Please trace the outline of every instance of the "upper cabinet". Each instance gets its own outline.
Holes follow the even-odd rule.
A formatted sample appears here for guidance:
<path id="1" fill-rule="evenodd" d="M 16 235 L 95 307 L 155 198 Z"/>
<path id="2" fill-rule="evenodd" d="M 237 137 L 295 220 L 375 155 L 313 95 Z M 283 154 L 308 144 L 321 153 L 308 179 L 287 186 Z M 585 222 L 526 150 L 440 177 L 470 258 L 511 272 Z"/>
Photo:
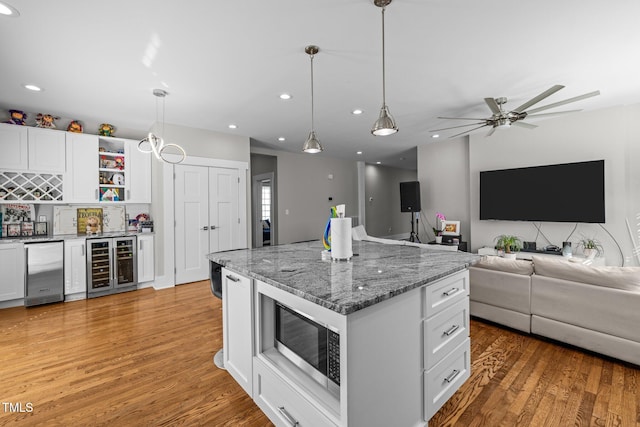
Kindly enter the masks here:
<path id="1" fill-rule="evenodd" d="M 96 135 L 73 133 L 68 133 L 66 142 L 67 148 L 66 152 L 67 158 L 68 169 L 64 179 L 64 201 L 68 203 L 95 203 L 99 201 L 98 184 L 98 166 L 97 162 L 98 144 L 98 136 Z"/>
<path id="2" fill-rule="evenodd" d="M 8 124 L 0 124 L 0 169 L 4 170 L 55 173 L 65 173 L 65 132 L 47 129 L 37 128 Z"/>

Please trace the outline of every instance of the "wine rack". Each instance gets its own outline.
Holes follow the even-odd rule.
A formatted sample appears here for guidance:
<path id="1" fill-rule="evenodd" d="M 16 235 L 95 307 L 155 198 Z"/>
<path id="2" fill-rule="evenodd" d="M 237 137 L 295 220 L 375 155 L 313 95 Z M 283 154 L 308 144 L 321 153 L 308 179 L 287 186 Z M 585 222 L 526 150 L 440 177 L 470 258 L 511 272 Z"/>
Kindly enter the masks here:
<path id="1" fill-rule="evenodd" d="M 59 174 L 30 173 L 24 172 L 16 172 L 0 171 L 0 202 L 7 201 L 17 201 L 58 202 L 63 201 L 63 175 Z"/>

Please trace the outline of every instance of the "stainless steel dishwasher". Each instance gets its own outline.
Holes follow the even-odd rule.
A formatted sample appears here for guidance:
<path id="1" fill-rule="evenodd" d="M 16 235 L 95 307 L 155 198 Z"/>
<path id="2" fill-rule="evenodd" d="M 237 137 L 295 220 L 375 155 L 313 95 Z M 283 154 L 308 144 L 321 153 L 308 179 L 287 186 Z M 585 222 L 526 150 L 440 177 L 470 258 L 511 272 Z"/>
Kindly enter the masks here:
<path id="1" fill-rule="evenodd" d="M 31 306 L 62 301 L 64 300 L 64 246 L 62 241 L 50 241 L 52 242 L 29 243 L 25 243 L 25 293 L 24 306 Z"/>

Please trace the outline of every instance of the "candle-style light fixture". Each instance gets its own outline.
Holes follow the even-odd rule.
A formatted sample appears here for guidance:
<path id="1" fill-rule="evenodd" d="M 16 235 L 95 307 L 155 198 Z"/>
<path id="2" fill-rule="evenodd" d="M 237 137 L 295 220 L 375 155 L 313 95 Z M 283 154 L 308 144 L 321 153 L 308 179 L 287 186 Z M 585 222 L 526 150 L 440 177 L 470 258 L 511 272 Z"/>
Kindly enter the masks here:
<path id="1" fill-rule="evenodd" d="M 314 55 L 319 52 L 319 47 L 314 45 L 310 45 L 305 48 L 305 52 L 310 56 L 311 70 L 311 130 L 308 137 L 303 146 L 303 151 L 306 153 L 317 153 L 323 151 L 323 148 L 320 143 L 315 134 L 314 121 L 314 101 L 313 68 L 313 63 Z"/>
<path id="2" fill-rule="evenodd" d="M 165 144 L 163 137 L 159 137 L 150 131 L 148 136 L 140 141 L 138 144 L 138 150 L 145 153 L 153 153 L 157 160 L 161 160 L 168 163 L 175 164 L 181 163 L 186 157 L 186 152 L 182 147 L 176 144 Z M 157 97 L 156 102 L 156 123 L 158 120 L 158 99 L 162 98 L 162 136 L 164 136 L 165 110 L 165 98 L 168 94 L 168 92 L 162 89 L 153 89 L 153 95 Z"/>
<path id="3" fill-rule="evenodd" d="M 386 6 L 390 4 L 393 0 L 374 0 L 375 6 L 380 7 L 382 12 L 382 89 L 383 101 L 379 116 L 372 128 L 371 133 L 376 136 L 386 136 L 398 132 L 398 128 L 386 105 L 385 91 L 385 33 L 384 18 Z"/>

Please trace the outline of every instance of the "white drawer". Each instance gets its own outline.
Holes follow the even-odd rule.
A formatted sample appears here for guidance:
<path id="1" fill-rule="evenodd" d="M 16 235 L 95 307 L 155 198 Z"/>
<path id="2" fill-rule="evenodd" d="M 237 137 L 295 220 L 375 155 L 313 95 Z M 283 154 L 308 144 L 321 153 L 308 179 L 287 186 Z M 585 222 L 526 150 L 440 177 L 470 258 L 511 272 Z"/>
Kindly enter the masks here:
<path id="1" fill-rule="evenodd" d="M 424 365 L 426 370 L 430 369 L 469 337 L 469 298 L 467 297 L 428 319 L 424 323 L 423 329 L 425 346 L 425 358 Z"/>
<path id="2" fill-rule="evenodd" d="M 425 421 L 428 421 L 470 376 L 470 339 L 468 338 L 444 359 L 424 374 L 424 395 L 426 400 L 425 405 Z"/>
<path id="3" fill-rule="evenodd" d="M 297 392 L 270 368 L 257 358 L 254 358 L 254 401 L 276 426 L 291 427 L 329 427 L 336 426 L 330 419 Z"/>
<path id="4" fill-rule="evenodd" d="M 469 295 L 469 272 L 465 270 L 444 278 L 434 283 L 426 285 L 425 304 L 425 317 L 431 317 L 452 304 L 463 299 Z"/>

